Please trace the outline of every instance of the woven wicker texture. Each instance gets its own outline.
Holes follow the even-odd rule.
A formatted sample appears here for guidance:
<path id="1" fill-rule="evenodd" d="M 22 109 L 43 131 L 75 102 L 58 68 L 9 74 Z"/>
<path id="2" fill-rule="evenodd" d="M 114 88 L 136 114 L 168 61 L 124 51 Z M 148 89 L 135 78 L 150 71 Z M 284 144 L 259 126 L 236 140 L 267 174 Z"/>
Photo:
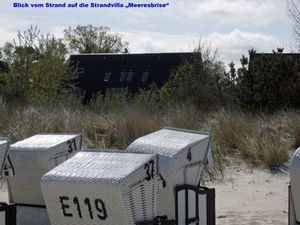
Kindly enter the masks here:
<path id="1" fill-rule="evenodd" d="M 46 208 L 38 207 L 25 206 L 21 205 L 17 205 L 16 208 L 16 225 L 50 225 L 50 223 L 47 212 Z"/>
<path id="2" fill-rule="evenodd" d="M 290 174 L 291 186 L 291 190 L 292 194 L 291 195 L 293 199 L 292 200 L 294 204 L 296 217 L 297 221 L 300 221 L 300 148 L 295 151 L 290 167 Z"/>
<path id="3" fill-rule="evenodd" d="M 161 180 L 167 185 L 163 185 L 159 190 L 158 199 L 158 215 L 166 215 L 171 219 L 175 219 L 175 197 L 174 188 L 179 185 L 187 184 L 194 185 L 198 185 L 202 172 L 211 144 L 211 135 L 208 133 L 204 133 L 195 131 L 170 128 L 166 128 L 142 137 L 136 140 L 127 147 L 126 152 L 133 152 L 153 154 L 159 154 L 159 172 L 161 176 Z"/>
<path id="4" fill-rule="evenodd" d="M 15 176 L 11 177 L 8 177 L 8 185 L 10 192 L 10 202 L 13 203 L 37 205 L 44 205 L 44 201 L 42 195 L 40 187 L 40 179 L 44 174 L 69 158 L 81 149 L 82 141 L 82 136 L 74 134 L 39 134 L 11 145 L 11 149 L 9 155 L 15 170 Z"/>
<path id="5" fill-rule="evenodd" d="M 41 181 L 41 185 L 49 216 L 52 225 L 89 225 L 93 224 L 112 225 L 133 225 L 137 222 L 153 219 L 156 213 L 157 173 L 157 155 L 108 152 L 92 152 L 82 151 L 44 175 Z"/>
<path id="6" fill-rule="evenodd" d="M 5 164 L 8 153 L 10 146 L 9 140 L 8 139 L 4 139 L 0 138 L 0 176 L 4 175 L 3 174 L 3 171 Z"/>

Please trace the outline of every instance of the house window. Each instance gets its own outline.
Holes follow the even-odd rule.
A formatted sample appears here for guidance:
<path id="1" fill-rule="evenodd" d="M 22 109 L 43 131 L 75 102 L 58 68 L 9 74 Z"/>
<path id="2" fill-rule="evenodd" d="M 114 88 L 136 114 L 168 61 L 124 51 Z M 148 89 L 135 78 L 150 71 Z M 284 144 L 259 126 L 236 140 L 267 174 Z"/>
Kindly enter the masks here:
<path id="1" fill-rule="evenodd" d="M 128 81 L 132 81 L 134 74 L 133 70 L 132 72 L 131 70 L 129 73 L 128 71 L 127 80 Z"/>
<path id="2" fill-rule="evenodd" d="M 119 79 L 121 82 L 125 80 L 126 78 L 126 72 L 124 71 L 123 70 L 120 74 L 120 79 Z"/>
<path id="3" fill-rule="evenodd" d="M 142 82 L 146 82 L 148 80 L 150 73 L 151 72 L 143 72 L 141 80 Z"/>
<path id="4" fill-rule="evenodd" d="M 105 72 L 104 78 L 104 82 L 108 82 L 110 80 L 111 76 L 112 73 L 107 72 L 106 74 Z"/>

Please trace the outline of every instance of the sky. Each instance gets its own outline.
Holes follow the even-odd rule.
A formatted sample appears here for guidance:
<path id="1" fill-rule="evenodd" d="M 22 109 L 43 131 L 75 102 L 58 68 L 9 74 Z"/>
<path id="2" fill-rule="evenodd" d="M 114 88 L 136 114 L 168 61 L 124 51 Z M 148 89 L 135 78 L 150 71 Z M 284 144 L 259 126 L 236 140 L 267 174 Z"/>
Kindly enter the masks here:
<path id="1" fill-rule="evenodd" d="M 220 60 L 227 64 L 232 61 L 238 63 L 242 55 L 248 55 L 248 50 L 254 48 L 258 52 L 270 52 L 278 47 L 284 47 L 285 52 L 297 51 L 292 30 L 292 22 L 288 15 L 285 0 L 167 0 L 80 0 L 0 0 L 0 46 L 15 38 L 18 30 L 24 31 L 31 25 L 36 25 L 44 33 L 51 33 L 58 37 L 62 37 L 64 27 L 91 24 L 95 26 L 109 26 L 113 32 L 117 32 L 123 36 L 123 40 L 129 42 L 129 49 L 131 53 L 156 52 L 182 52 L 193 51 L 200 41 L 210 43 L 213 48 L 218 48 Z M 169 7 L 148 9 L 134 8 L 129 9 L 119 8 L 14 8 L 12 4 L 16 2 L 25 3 L 44 3 L 48 2 L 55 3 L 83 3 L 111 3 L 117 2 L 125 4 L 129 2 L 140 3 L 169 3 Z"/>

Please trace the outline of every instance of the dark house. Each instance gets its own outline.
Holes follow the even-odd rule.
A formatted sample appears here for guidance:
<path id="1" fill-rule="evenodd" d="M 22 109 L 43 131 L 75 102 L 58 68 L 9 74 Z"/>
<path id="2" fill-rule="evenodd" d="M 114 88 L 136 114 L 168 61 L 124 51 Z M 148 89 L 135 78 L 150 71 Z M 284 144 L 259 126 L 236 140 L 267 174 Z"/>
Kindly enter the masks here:
<path id="1" fill-rule="evenodd" d="M 90 99 L 94 94 L 99 93 L 105 94 L 107 92 L 118 92 L 123 89 L 127 89 L 129 93 L 135 93 L 140 89 L 148 88 L 150 84 L 154 83 L 160 88 L 168 79 L 172 71 L 177 67 L 186 61 L 199 56 L 199 53 L 188 52 L 190 53 L 158 53 L 136 54 L 88 54 L 70 55 L 71 62 L 79 68 L 79 75 L 77 85 L 80 89 L 84 91 L 86 100 Z"/>

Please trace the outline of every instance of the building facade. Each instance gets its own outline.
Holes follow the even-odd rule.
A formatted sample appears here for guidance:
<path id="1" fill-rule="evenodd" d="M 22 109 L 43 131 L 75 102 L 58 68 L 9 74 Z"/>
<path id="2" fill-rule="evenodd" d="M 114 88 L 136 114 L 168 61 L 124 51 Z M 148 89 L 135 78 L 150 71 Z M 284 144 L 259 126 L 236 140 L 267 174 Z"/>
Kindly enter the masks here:
<path id="1" fill-rule="evenodd" d="M 135 54 L 85 54 L 71 55 L 70 58 L 73 66 L 78 68 L 79 74 L 77 82 L 77 86 L 85 93 L 85 99 L 88 100 L 94 95 L 98 93 L 117 92 L 121 91 L 125 89 L 130 93 L 135 93 L 140 89 L 144 89 L 148 88 L 150 84 L 155 83 L 158 87 L 162 87 L 164 83 L 168 80 L 173 70 L 174 70 L 179 66 L 187 61 L 199 56 L 199 53 L 187 52 L 189 53 L 157 53 Z"/>

